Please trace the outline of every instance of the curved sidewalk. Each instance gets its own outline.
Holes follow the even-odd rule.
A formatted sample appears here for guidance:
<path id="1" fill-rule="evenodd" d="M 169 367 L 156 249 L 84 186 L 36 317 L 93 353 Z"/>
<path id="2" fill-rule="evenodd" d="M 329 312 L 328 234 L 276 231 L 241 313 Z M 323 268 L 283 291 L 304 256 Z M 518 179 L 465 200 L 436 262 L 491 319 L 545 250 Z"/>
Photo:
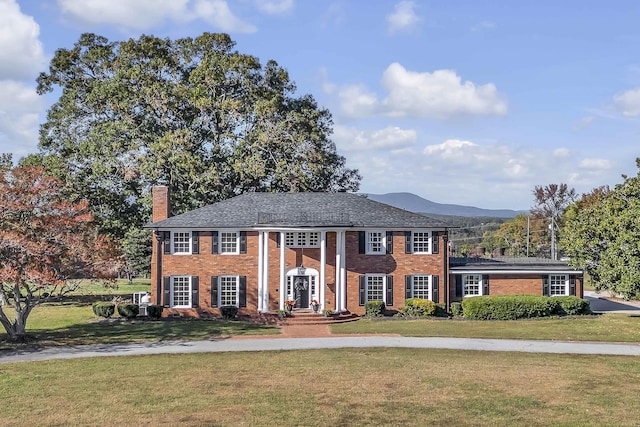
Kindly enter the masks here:
<path id="1" fill-rule="evenodd" d="M 628 344 L 592 342 L 577 342 L 456 338 L 427 338 L 384 336 L 339 336 L 334 337 L 300 338 L 254 338 L 238 339 L 222 338 L 218 340 L 200 341 L 89 345 L 70 347 L 47 348 L 35 350 L 31 349 L 16 350 L 0 353 L 0 363 L 106 356 L 119 356 L 218 352 L 253 351 L 276 351 L 347 348 L 425 348 L 486 351 L 579 354 L 604 355 L 640 355 L 640 345 Z"/>

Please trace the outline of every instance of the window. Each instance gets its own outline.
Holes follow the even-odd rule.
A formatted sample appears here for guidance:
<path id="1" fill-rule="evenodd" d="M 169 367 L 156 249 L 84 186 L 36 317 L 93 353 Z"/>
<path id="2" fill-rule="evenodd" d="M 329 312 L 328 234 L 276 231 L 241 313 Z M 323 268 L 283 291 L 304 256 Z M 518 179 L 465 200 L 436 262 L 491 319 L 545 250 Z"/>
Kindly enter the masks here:
<path id="1" fill-rule="evenodd" d="M 191 232 L 173 232 L 173 241 L 172 239 L 173 247 L 173 254 L 191 254 Z"/>
<path id="2" fill-rule="evenodd" d="M 367 232 L 366 235 L 367 240 L 366 243 L 366 254 L 378 254 L 386 252 L 385 247 L 385 232 L 374 231 L 376 232 Z"/>
<path id="3" fill-rule="evenodd" d="M 369 275 L 363 275 L 359 277 L 359 305 L 364 306 L 367 301 L 384 301 L 387 306 L 393 306 L 393 276 L 381 274 L 371 274 Z"/>
<path id="4" fill-rule="evenodd" d="M 191 287 L 191 276 L 175 276 L 171 278 L 171 286 L 170 307 L 175 308 L 189 308 L 192 306 L 191 301 L 192 292 Z"/>
<path id="5" fill-rule="evenodd" d="M 431 291 L 431 285 L 430 287 L 431 275 L 412 275 L 411 278 L 411 297 L 432 300 Z"/>
<path id="6" fill-rule="evenodd" d="M 426 254 L 431 253 L 430 242 L 431 232 L 427 231 L 418 231 L 412 233 L 412 253 L 424 253 Z"/>
<path id="7" fill-rule="evenodd" d="M 285 235 L 285 243 L 287 247 L 320 247 L 320 232 L 286 232 Z"/>
<path id="8" fill-rule="evenodd" d="M 219 288 L 219 306 L 237 306 L 238 304 L 239 276 L 222 276 L 218 278 L 220 279 Z"/>
<path id="9" fill-rule="evenodd" d="M 549 275 L 549 296 L 562 296 L 569 295 L 568 288 L 569 281 L 567 275 Z"/>
<path id="10" fill-rule="evenodd" d="M 463 275 L 464 292 L 464 296 L 466 297 L 483 295 L 482 290 L 482 275 L 473 274 L 471 275 Z"/>
<path id="11" fill-rule="evenodd" d="M 239 248 L 238 239 L 238 232 L 220 232 L 220 253 L 237 254 L 239 253 L 238 246 Z"/>

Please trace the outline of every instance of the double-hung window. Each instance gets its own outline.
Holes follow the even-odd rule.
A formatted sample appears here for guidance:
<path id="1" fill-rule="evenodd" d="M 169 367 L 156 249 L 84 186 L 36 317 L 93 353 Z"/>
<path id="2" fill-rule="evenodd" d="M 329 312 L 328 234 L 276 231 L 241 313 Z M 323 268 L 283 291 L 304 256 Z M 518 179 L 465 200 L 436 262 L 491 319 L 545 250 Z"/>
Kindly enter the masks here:
<path id="1" fill-rule="evenodd" d="M 242 307 L 246 307 L 246 276 L 232 275 L 223 275 L 219 276 L 211 276 L 211 307 L 217 307 L 231 306 Z"/>
<path id="2" fill-rule="evenodd" d="M 411 298 L 417 298 L 429 300 L 433 299 L 432 298 L 431 291 L 431 275 L 410 275 L 411 281 Z"/>
<path id="3" fill-rule="evenodd" d="M 549 275 L 549 296 L 564 296 L 569 295 L 569 280 L 567 275 Z"/>
<path id="4" fill-rule="evenodd" d="M 431 232 L 427 231 L 414 231 L 412 234 L 412 253 L 418 253 L 427 254 L 431 253 Z"/>
<path id="5" fill-rule="evenodd" d="M 191 254 L 191 232 L 172 232 L 172 253 L 177 254 Z"/>
<path id="6" fill-rule="evenodd" d="M 182 276 L 168 276 L 164 277 L 163 292 L 163 306 L 171 308 L 187 308 L 198 307 L 199 299 L 199 278 L 196 276 L 180 275 Z"/>
<path id="7" fill-rule="evenodd" d="M 360 305 L 364 305 L 368 301 L 384 301 L 387 306 L 393 306 L 393 276 L 381 274 L 368 274 L 360 276 L 359 281 Z"/>
<path id="8" fill-rule="evenodd" d="M 220 234 L 220 254 L 239 254 L 239 239 L 238 232 L 234 231 L 221 231 Z"/>
<path id="9" fill-rule="evenodd" d="M 285 243 L 287 247 L 297 247 L 301 248 L 306 247 L 320 247 L 320 232 L 285 232 Z"/>
<path id="10" fill-rule="evenodd" d="M 478 296 L 483 295 L 482 275 L 478 274 L 468 274 L 463 276 L 464 296 L 467 297 Z"/>
<path id="11" fill-rule="evenodd" d="M 367 231 L 366 234 L 366 254 L 381 254 L 386 253 L 385 245 L 385 241 L 386 233 L 383 231 Z"/>

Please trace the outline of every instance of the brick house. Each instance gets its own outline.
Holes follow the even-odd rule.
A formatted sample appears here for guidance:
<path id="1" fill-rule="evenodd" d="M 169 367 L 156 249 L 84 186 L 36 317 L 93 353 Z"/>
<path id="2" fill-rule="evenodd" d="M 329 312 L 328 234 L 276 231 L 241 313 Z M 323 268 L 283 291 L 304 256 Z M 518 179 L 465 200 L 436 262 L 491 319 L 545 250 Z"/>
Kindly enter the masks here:
<path id="1" fill-rule="evenodd" d="M 248 193 L 172 217 L 168 187 L 154 187 L 152 222 L 145 227 L 153 231 L 155 243 L 153 247 L 151 301 L 165 307 L 165 315 L 177 314 L 194 317 L 219 314 L 219 306 L 235 305 L 243 315 L 284 309 L 287 301 L 293 301 L 296 308 L 308 308 L 315 299 L 322 309 L 363 314 L 365 301 L 382 299 L 391 309 L 403 306 L 406 298 L 417 297 L 445 304 L 475 295 L 525 293 L 556 295 L 560 293 L 559 281 L 566 279 L 566 294 L 582 295 L 581 273 L 555 264 L 523 266 L 514 261 L 486 263 L 453 259 L 450 266 L 447 250 L 447 225 L 438 220 L 387 205 L 351 193 Z"/>
<path id="2" fill-rule="evenodd" d="M 245 314 L 283 309 L 287 300 L 296 301 L 296 308 L 307 308 L 313 300 L 318 301 L 321 308 L 363 314 L 366 300 L 384 300 L 389 307 L 401 307 L 406 297 L 418 297 L 448 303 L 446 234 L 447 228 L 441 221 L 393 207 L 351 193 L 248 193 L 175 216 L 170 216 L 170 202 L 167 187 L 154 187 L 153 192 L 153 222 L 146 227 L 153 230 L 156 241 L 152 257 L 152 302 L 163 305 L 167 314 L 176 312 L 189 316 L 216 314 L 221 305 L 236 305 Z"/>

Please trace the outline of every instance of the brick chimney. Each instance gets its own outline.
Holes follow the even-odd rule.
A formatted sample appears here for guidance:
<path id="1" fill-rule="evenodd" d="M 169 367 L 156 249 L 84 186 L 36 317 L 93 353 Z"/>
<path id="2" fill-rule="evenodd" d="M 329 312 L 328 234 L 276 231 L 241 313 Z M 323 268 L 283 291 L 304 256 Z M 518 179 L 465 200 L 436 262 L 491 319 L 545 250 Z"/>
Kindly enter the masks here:
<path id="1" fill-rule="evenodd" d="M 157 222 L 169 218 L 171 210 L 170 206 L 169 193 L 169 188 L 166 186 L 155 186 L 152 190 L 152 222 Z"/>

